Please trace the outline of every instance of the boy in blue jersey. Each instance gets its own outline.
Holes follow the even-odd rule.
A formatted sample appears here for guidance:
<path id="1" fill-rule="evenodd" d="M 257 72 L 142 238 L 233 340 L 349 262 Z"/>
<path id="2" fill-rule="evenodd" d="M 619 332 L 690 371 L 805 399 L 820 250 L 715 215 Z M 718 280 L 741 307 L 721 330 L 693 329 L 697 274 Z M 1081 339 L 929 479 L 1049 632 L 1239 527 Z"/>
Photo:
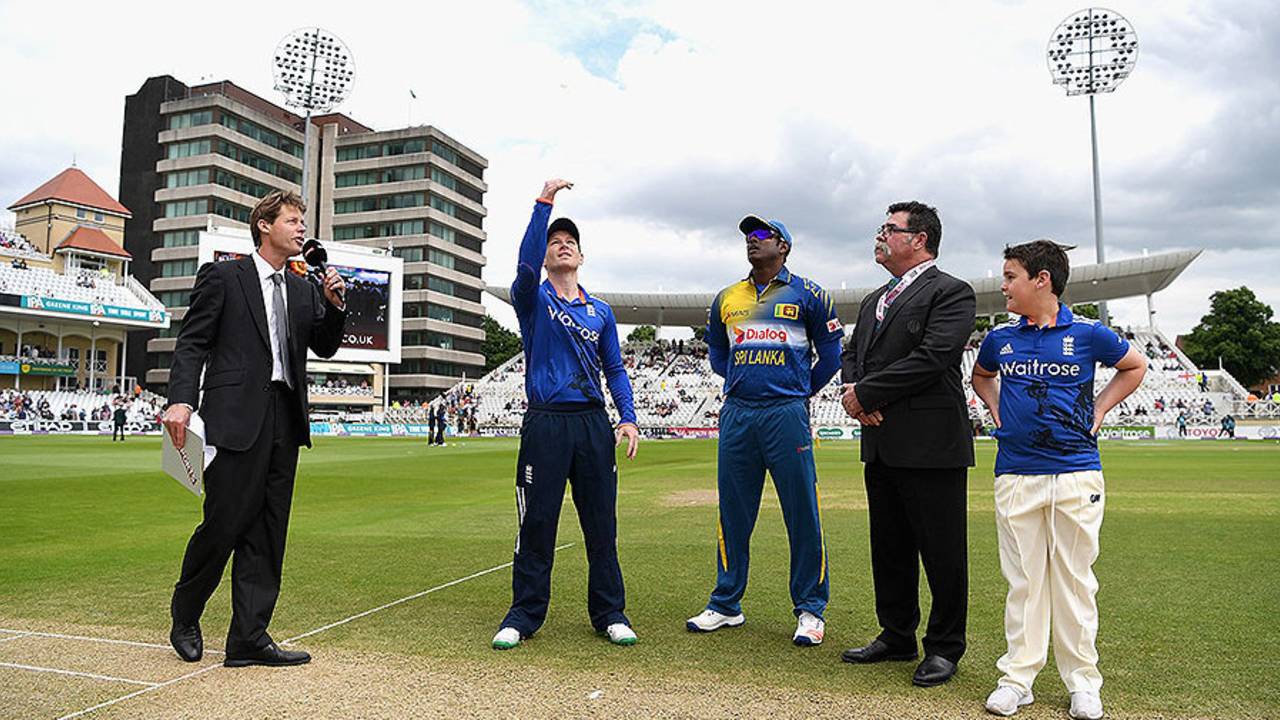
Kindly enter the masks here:
<path id="1" fill-rule="evenodd" d="M 792 642 L 806 647 L 821 644 L 825 629 L 823 616 L 829 597 L 829 580 L 809 422 L 808 399 L 824 388 L 839 368 L 843 331 L 830 296 L 814 282 L 792 274 L 784 265 L 794 242 L 781 221 L 749 215 L 739 223 L 752 269 L 749 276 L 719 292 L 710 310 L 706 334 L 711 368 L 725 379 L 718 448 L 718 489 L 719 505 L 717 583 L 704 612 L 686 621 L 688 631 L 708 632 L 745 623 L 740 604 L 748 580 L 749 540 L 758 514 L 766 468 L 774 480 L 790 541 L 790 590 L 798 623 Z"/>
<path id="2" fill-rule="evenodd" d="M 1070 717 L 1093 720 L 1103 717 L 1096 645 L 1098 617 L 1095 595 L 1099 586 L 1091 568 L 1099 551 L 1098 537 L 1104 510 L 1104 484 L 1096 437 L 1107 412 L 1138 388 L 1148 366 L 1141 352 L 1099 322 L 1075 316 L 1060 300 L 1070 272 L 1065 249 L 1046 239 L 1005 248 L 1002 289 L 1010 313 L 1022 317 L 993 329 L 982 342 L 972 376 L 973 388 L 991 412 L 999 445 L 995 469 L 995 504 L 1002 573 L 1009 583 L 1005 613 L 1007 651 L 996 663 L 1004 675 L 985 703 L 989 712 L 1007 717 L 1033 701 L 1032 684 L 1048 658 L 1051 615 L 1055 660 L 1071 698 Z M 1095 363 L 1116 368 L 1116 375 L 1095 399 L 1094 395 Z"/>
<path id="3" fill-rule="evenodd" d="M 556 532 L 567 479 L 571 484 L 573 501 L 582 528 L 589 567 L 587 607 L 593 627 L 616 645 L 633 645 L 637 639 L 624 612 L 625 597 L 616 544 L 617 475 L 614 449 L 624 436 L 628 440 L 627 458 L 634 458 L 639 437 L 629 381 L 622 362 L 615 319 L 609 305 L 587 294 L 578 283 L 577 272 L 583 261 L 577 225 L 565 217 L 547 224 L 556 193 L 572 185 L 563 179 L 548 180 L 537 200 L 520 248 L 516 279 L 511 288 L 511 302 L 517 314 L 524 346 L 528 408 L 522 426 L 516 478 L 519 525 L 513 564 L 513 602 L 492 643 L 495 649 L 511 649 L 541 628 L 547 614 Z M 622 422 L 612 428 L 605 408 L 600 379 L 602 371 Z M 539 282 L 542 267 L 547 269 L 547 281 Z"/>

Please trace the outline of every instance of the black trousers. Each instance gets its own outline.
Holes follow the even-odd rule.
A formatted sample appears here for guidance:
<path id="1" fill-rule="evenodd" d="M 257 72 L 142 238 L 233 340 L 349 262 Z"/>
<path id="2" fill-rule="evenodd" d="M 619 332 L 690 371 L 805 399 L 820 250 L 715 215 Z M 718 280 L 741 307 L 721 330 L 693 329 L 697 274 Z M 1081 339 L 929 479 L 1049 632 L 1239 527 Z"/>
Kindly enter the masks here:
<path id="1" fill-rule="evenodd" d="M 121 442 L 125 440 L 125 427 L 124 423 L 115 422 L 113 425 L 113 443 L 118 436 Z"/>
<path id="2" fill-rule="evenodd" d="M 220 448 L 204 475 L 205 493 L 203 522 L 196 528 L 188 543 L 171 603 L 171 613 L 176 624 L 197 623 L 208 600 L 220 582 L 228 559 L 232 558 L 232 616 L 226 643 L 227 653 L 250 652 L 273 642 L 266 632 L 279 594 L 288 521 L 298 456 L 298 413 L 295 393 L 282 383 L 271 383 L 272 398 L 259 437 L 247 451 L 235 452 Z"/>
<path id="3" fill-rule="evenodd" d="M 926 469 L 890 467 L 878 461 L 866 464 L 864 473 L 870 520 L 870 543 L 877 618 L 882 628 L 879 639 L 896 650 L 910 651 L 916 648 L 915 634 L 921 617 L 919 598 L 919 567 L 922 562 L 933 599 L 927 629 L 922 642 L 925 655 L 939 655 L 957 663 L 964 653 L 968 594 L 967 543 L 967 468 Z"/>
<path id="4" fill-rule="evenodd" d="M 517 510 L 520 522 L 514 558 L 512 582 L 513 603 L 501 626 L 517 628 L 523 636 L 530 636 L 543 625 L 549 605 L 557 529 L 567 481 L 571 484 L 572 496 L 583 534 L 588 564 L 587 610 L 594 629 L 603 630 L 613 623 L 631 624 L 624 613 L 625 594 L 616 545 L 617 524 L 616 515 L 617 481 L 614 433 L 604 408 L 569 405 L 527 410 L 522 427 L 516 482 Z"/>

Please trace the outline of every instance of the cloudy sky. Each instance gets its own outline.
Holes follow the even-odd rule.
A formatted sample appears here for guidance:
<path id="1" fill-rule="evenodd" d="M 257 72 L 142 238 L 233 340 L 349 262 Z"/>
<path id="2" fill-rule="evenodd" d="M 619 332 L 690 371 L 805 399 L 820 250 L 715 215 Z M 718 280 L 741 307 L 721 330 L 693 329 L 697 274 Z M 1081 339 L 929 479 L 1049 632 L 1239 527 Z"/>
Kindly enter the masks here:
<path id="1" fill-rule="evenodd" d="M 1088 104 L 1051 84 L 1044 56 L 1047 39 L 1061 21 L 1084 6 L 1078 0 L 860 3 L 639 2 L 311 3 L 128 4 L 62 2 L 52 23 L 48 5 L 0 0 L 0 73 L 6 93 L 0 120 L 0 199 L 7 205 L 74 161 L 109 191 L 117 192 L 123 100 L 148 77 L 168 73 L 187 83 L 227 78 L 272 100 L 271 60 L 276 45 L 293 28 L 319 24 L 345 39 L 358 65 L 355 89 L 341 110 L 378 129 L 432 123 L 490 159 L 485 280 L 507 285 L 532 200 L 546 177 L 563 176 L 577 183 L 557 205 L 581 225 L 587 262 L 582 283 L 591 290 L 715 290 L 746 273 L 736 220 L 749 211 L 785 220 L 797 238 L 791 268 L 829 287 L 877 286 L 886 278 L 871 259 L 871 235 L 889 202 L 917 198 L 938 206 L 945 225 L 940 264 L 953 274 L 972 279 L 996 270 L 1003 245 L 1043 236 L 1078 245 L 1073 263 L 1094 262 Z M 1172 287 L 1157 297 L 1158 322 L 1169 334 L 1187 332 L 1207 309 L 1211 291 L 1245 284 L 1280 311 L 1280 4 L 1171 1 L 1113 4 L 1135 26 L 1141 43 L 1136 71 L 1116 92 L 1097 99 L 1108 260 L 1185 247 L 1207 250 Z M 1121 323 L 1146 322 L 1142 298 L 1112 303 Z M 496 316 L 510 323 L 511 311 L 490 298 Z"/>

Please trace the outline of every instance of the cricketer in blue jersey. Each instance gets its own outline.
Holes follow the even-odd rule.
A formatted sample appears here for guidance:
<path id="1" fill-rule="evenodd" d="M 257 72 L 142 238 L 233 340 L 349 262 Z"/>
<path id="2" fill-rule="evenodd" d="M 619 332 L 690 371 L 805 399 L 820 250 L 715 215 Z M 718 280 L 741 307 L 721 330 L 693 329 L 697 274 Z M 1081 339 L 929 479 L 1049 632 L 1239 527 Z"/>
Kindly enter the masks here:
<path id="1" fill-rule="evenodd" d="M 991 713 L 1007 716 L 1033 701 L 1032 683 L 1047 661 L 1051 633 L 1058 671 L 1071 696 L 1070 717 L 1091 720 L 1103 718 L 1096 641 L 1098 629 L 1097 580 L 1091 568 L 1097 557 L 1106 494 L 1096 436 L 1108 411 L 1139 387 L 1147 367 L 1143 355 L 1104 324 L 1075 315 L 1059 301 L 1069 276 L 1069 262 L 1065 250 L 1047 239 L 1005 248 L 1002 289 L 1010 312 L 1020 317 L 989 332 L 981 345 L 972 376 L 974 390 L 991 411 L 998 443 L 994 489 L 1001 570 L 1009 585 L 1005 614 L 1007 652 L 996 662 L 1003 675 L 985 703 Z M 1095 399 L 1093 389 L 1097 364 L 1116 368 L 1115 375 Z"/>
<path id="2" fill-rule="evenodd" d="M 784 265 L 794 242 L 784 223 L 749 215 L 740 222 L 752 271 L 748 277 L 720 291 L 710 308 L 706 336 L 711 369 L 725 378 L 718 447 L 718 485 L 719 511 L 716 586 L 704 611 L 686 622 L 689 631 L 708 632 L 745 623 L 740 604 L 748 580 L 749 542 L 759 509 L 766 469 L 773 479 L 790 539 L 790 589 L 798 625 L 792 641 L 808 647 L 822 643 L 825 627 L 823 616 L 829 597 L 829 578 L 809 420 L 808 399 L 824 388 L 839 368 L 843 330 L 830 296 L 814 282 L 791 273 Z"/>
<path id="3" fill-rule="evenodd" d="M 587 605 L 592 627 L 618 645 L 633 645 L 637 639 L 624 612 L 625 594 L 616 548 L 617 473 L 614 449 L 624 436 L 628 440 L 627 457 L 634 458 L 638 441 L 631 387 L 623 365 L 614 315 L 608 304 L 591 296 L 578 283 L 577 274 L 583 260 L 578 227 L 565 217 L 548 224 L 555 194 L 571 185 L 566 180 L 548 180 L 537 201 L 520 247 L 516 278 L 511 287 L 511 301 L 517 315 L 524 347 L 528 409 L 523 420 L 516 476 L 516 494 L 519 523 L 513 562 L 513 602 L 492 643 L 496 649 L 511 649 L 541 628 L 547 614 L 556 533 L 567 480 L 583 532 L 589 568 Z M 621 420 L 614 429 L 606 412 L 600 377 L 602 372 Z M 547 269 L 547 279 L 539 283 L 542 267 Z"/>

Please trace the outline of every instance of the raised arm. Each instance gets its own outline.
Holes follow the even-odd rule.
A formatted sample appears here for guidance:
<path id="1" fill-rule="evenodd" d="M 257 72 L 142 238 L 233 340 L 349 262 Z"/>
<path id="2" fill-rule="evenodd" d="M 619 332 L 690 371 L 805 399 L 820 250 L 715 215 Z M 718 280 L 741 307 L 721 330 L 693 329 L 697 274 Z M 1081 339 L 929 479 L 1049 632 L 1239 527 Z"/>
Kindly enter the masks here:
<path id="1" fill-rule="evenodd" d="M 554 179 L 546 181 L 541 193 L 537 199 L 519 251 L 516 277 L 511 287 L 511 298 L 512 304 L 518 315 L 524 316 L 533 311 L 542 268 L 545 260 L 547 240 L 547 229 L 555 195 L 559 190 L 572 187 L 571 183 L 562 179 Z"/>

